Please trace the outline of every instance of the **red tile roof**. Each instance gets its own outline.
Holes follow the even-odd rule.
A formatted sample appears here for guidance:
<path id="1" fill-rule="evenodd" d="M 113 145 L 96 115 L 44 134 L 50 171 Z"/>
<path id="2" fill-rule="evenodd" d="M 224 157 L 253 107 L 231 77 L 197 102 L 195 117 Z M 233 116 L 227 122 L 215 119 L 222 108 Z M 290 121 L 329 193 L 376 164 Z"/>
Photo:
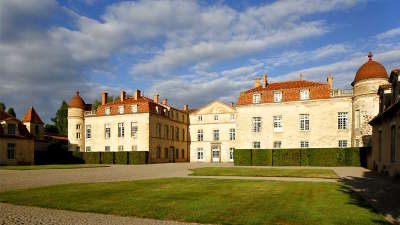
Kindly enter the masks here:
<path id="1" fill-rule="evenodd" d="M 369 60 L 360 67 L 357 72 L 353 82 L 352 81 L 352 85 L 353 85 L 359 81 L 367 79 L 376 78 L 381 78 L 388 79 L 387 71 L 386 70 L 384 66 L 378 62 L 372 60 L 372 53 L 370 52 L 368 56 Z"/>
<path id="2" fill-rule="evenodd" d="M 41 119 L 33 107 L 30 107 L 25 115 L 22 120 L 23 123 L 28 122 L 39 124 L 43 124 L 42 120 Z"/>
<path id="3" fill-rule="evenodd" d="M 10 135 L 4 134 L 4 133 L 2 128 L 0 124 L 0 136 L 12 137 L 21 138 L 32 138 L 32 136 L 27 129 L 26 126 L 21 123 L 18 119 L 11 115 L 3 111 L 0 111 L 0 121 L 5 121 L 12 120 L 17 122 L 18 132 L 19 130 L 18 135 Z"/>

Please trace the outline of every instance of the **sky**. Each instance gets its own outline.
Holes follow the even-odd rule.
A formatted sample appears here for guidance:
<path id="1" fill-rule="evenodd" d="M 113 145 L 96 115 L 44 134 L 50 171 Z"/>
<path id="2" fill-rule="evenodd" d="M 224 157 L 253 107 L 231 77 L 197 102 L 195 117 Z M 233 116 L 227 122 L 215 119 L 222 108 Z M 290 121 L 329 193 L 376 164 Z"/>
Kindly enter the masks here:
<path id="1" fill-rule="evenodd" d="M 131 94 L 137 88 L 150 98 L 157 92 L 161 98 L 168 98 L 168 103 L 178 108 L 183 108 L 183 104 L 189 104 L 189 108 L 197 108 L 213 100 L 236 102 L 239 93 L 252 86 L 254 78 L 265 72 L 269 82 L 299 79 L 299 74 L 303 73 L 303 79 L 325 82 L 328 75 L 333 75 L 333 88 L 349 88 L 358 68 L 368 60 L 367 55 L 371 50 L 374 60 L 381 62 L 389 73 L 394 67 L 400 67 L 400 19 L 398 13 L 400 0 L 345 0 L 219 1 L 176 1 L 172 0 L 153 1 L 65 0 L 0 0 L 0 101 L 15 109 L 18 118 L 22 118 L 29 107 L 33 106 L 45 122 L 49 123 L 64 99 L 68 102 L 78 88 L 85 102 L 90 103 L 100 98 L 103 90 L 116 97 L 122 89 Z"/>

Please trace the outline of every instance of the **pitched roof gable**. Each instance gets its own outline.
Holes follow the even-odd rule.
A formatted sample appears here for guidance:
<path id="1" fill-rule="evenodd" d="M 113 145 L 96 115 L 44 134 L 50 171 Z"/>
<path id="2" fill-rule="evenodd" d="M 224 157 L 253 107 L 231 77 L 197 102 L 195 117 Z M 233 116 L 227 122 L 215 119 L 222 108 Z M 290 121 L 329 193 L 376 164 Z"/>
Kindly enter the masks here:
<path id="1" fill-rule="evenodd" d="M 22 120 L 23 123 L 30 122 L 30 123 L 43 124 L 42 120 L 41 119 L 33 107 L 30 107 L 26 113 Z"/>

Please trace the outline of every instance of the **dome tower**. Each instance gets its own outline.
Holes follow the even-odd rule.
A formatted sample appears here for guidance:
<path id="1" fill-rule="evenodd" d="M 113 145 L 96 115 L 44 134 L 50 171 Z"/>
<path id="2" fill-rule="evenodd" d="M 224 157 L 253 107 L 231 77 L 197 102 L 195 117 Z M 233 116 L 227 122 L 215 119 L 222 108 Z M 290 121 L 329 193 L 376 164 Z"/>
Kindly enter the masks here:
<path id="1" fill-rule="evenodd" d="M 372 127 L 367 123 L 379 113 L 379 97 L 377 93 L 380 85 L 388 84 L 388 78 L 386 70 L 382 64 L 372 59 L 373 55 L 370 51 L 368 55 L 369 60 L 359 68 L 352 83 L 353 89 L 353 105 L 352 128 L 352 145 L 355 147 L 364 147 L 371 146 Z"/>
<path id="2" fill-rule="evenodd" d="M 85 140 L 84 133 L 84 116 L 85 104 L 83 100 L 79 95 L 79 92 L 77 91 L 75 96 L 70 99 L 68 110 L 68 135 L 69 147 L 68 147 L 70 151 L 84 151 Z"/>

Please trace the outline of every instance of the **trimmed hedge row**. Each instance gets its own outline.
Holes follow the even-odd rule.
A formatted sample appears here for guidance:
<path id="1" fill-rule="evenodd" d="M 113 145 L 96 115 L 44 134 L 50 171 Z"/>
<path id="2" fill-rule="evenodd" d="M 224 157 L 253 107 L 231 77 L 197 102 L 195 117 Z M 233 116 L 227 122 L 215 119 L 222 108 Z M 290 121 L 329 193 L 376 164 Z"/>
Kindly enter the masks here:
<path id="1" fill-rule="evenodd" d="M 299 149 L 234 149 L 234 164 L 240 166 L 360 166 L 360 148 L 303 148 Z"/>
<path id="2" fill-rule="evenodd" d="M 76 158 L 81 159 L 82 164 L 83 163 L 90 164 L 147 164 L 148 162 L 148 152 L 146 151 L 134 151 L 132 152 L 72 152 L 72 155 Z"/>

